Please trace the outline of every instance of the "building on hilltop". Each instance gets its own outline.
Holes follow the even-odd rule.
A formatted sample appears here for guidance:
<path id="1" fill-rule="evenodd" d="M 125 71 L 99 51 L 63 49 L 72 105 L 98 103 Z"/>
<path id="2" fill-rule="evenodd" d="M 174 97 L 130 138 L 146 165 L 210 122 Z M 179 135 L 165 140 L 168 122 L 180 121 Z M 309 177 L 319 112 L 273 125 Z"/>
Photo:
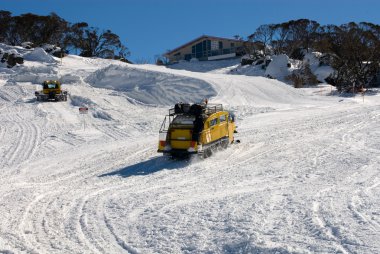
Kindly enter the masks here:
<path id="1" fill-rule="evenodd" d="M 222 59 L 231 58 L 244 55 L 245 53 L 244 47 L 246 43 L 252 43 L 240 40 L 225 38 L 211 36 L 203 35 L 185 44 L 167 52 L 164 55 L 169 61 L 171 63 L 177 62 L 181 60 L 190 60 L 195 58 L 201 61 L 213 60 L 217 60 Z"/>

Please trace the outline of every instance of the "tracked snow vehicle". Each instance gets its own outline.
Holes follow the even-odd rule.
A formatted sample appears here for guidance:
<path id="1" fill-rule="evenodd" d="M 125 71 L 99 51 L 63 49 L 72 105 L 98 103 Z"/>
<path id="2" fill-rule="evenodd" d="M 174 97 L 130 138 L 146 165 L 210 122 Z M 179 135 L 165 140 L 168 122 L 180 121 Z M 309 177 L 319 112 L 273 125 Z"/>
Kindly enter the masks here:
<path id="1" fill-rule="evenodd" d="M 223 110 L 222 104 L 211 104 L 203 103 L 197 104 L 177 103 L 174 108 L 169 109 L 169 113 L 165 118 L 161 126 L 159 133 L 159 137 L 158 152 L 170 155 L 174 157 L 184 157 L 193 154 L 197 154 L 204 158 L 209 156 L 218 148 L 225 148 L 234 141 L 234 134 L 236 130 L 234 115 L 227 111 Z"/>
<path id="2" fill-rule="evenodd" d="M 43 89 L 40 91 L 36 91 L 35 94 L 37 101 L 47 101 L 51 100 L 58 101 L 67 101 L 67 91 L 65 91 L 61 89 L 61 84 L 59 81 L 55 80 L 47 80 L 42 83 Z"/>

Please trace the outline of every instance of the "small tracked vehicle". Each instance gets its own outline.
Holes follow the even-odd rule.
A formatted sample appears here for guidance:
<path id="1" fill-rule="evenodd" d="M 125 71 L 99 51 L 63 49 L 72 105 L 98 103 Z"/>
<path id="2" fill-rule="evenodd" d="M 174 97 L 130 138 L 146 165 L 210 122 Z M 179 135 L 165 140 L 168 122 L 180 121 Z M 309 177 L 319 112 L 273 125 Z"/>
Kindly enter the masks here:
<path id="1" fill-rule="evenodd" d="M 58 101 L 67 101 L 67 95 L 68 95 L 67 91 L 62 90 L 61 88 L 61 84 L 59 81 L 55 80 L 47 80 L 42 83 L 43 89 L 40 91 L 36 91 L 35 94 L 37 101 L 53 101 L 51 100 Z"/>
<path id="2" fill-rule="evenodd" d="M 165 118 L 161 126 L 159 133 L 159 137 L 158 152 L 166 154 L 175 157 L 187 157 L 192 154 L 197 154 L 204 158 L 209 157 L 213 152 L 219 148 L 224 149 L 234 142 L 234 133 L 236 133 L 235 119 L 233 114 L 224 110 L 222 104 L 213 104 L 201 103 L 197 104 L 177 103 L 174 108 L 169 109 L 169 113 Z"/>

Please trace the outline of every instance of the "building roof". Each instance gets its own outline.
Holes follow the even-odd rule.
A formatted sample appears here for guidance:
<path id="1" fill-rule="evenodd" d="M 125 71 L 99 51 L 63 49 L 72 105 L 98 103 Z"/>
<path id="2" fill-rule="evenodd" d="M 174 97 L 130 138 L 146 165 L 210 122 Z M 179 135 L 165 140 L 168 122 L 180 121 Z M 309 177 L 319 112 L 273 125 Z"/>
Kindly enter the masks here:
<path id="1" fill-rule="evenodd" d="M 228 38 L 226 38 L 211 36 L 207 35 L 203 35 L 199 37 L 198 37 L 195 39 L 191 40 L 191 41 L 184 44 L 176 48 L 165 53 L 165 55 L 169 55 L 177 51 L 194 43 L 202 39 L 209 39 L 222 40 L 226 40 L 240 42 L 242 41 L 240 40 Z"/>

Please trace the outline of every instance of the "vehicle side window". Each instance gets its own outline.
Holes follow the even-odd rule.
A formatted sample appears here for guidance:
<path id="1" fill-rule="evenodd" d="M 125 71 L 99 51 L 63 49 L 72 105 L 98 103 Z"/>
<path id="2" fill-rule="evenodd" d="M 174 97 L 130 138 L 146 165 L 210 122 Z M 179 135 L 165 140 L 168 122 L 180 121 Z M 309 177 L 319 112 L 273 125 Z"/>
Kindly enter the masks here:
<path id="1" fill-rule="evenodd" d="M 215 119 L 210 120 L 210 127 L 211 127 L 217 124 L 218 119 L 217 118 L 213 118 Z"/>
<path id="2" fill-rule="evenodd" d="M 220 118 L 220 122 L 225 122 L 226 120 L 226 115 L 221 115 Z"/>

